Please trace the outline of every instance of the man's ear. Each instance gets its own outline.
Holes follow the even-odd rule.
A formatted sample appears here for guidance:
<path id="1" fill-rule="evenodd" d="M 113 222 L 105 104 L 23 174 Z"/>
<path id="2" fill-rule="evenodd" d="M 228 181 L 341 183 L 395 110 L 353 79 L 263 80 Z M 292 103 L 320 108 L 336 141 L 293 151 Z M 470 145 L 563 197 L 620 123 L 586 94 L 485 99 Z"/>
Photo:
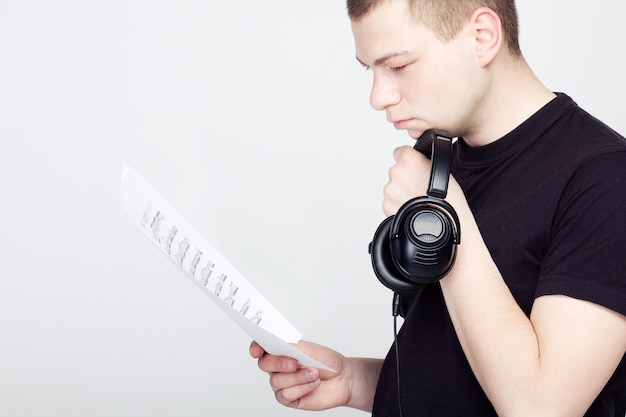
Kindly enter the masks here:
<path id="1" fill-rule="evenodd" d="M 474 12 L 470 18 L 469 23 L 473 29 L 476 42 L 476 55 L 481 66 L 485 67 L 491 63 L 502 47 L 504 35 L 501 20 L 497 13 L 491 9 L 486 7 L 481 7 Z"/>

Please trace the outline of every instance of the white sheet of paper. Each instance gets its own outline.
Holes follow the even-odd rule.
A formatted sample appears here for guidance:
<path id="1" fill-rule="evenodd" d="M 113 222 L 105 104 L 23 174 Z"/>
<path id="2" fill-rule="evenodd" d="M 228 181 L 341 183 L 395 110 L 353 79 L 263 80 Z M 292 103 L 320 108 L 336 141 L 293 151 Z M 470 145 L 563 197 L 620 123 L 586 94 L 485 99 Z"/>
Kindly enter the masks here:
<path id="1" fill-rule="evenodd" d="M 287 356 L 297 359 L 302 366 L 309 366 L 333 371 L 328 367 L 313 359 L 293 346 L 303 337 L 225 258 L 131 167 L 124 164 L 120 189 L 120 201 L 125 211 L 141 232 L 167 256 L 172 262 L 222 309 L 233 320 L 269 353 L 276 355 Z"/>

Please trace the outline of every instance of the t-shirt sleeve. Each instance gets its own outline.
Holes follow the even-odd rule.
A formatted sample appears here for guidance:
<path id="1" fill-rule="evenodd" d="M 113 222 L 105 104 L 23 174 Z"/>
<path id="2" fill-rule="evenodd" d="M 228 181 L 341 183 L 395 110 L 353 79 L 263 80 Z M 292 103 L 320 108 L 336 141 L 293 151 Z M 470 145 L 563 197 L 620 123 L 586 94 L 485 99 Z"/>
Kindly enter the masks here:
<path id="1" fill-rule="evenodd" d="M 535 296 L 560 294 L 592 302 L 603 306 L 626 316 L 626 152 L 616 152 L 599 156 L 579 167 L 565 188 L 554 219 L 549 249 L 543 262 Z"/>

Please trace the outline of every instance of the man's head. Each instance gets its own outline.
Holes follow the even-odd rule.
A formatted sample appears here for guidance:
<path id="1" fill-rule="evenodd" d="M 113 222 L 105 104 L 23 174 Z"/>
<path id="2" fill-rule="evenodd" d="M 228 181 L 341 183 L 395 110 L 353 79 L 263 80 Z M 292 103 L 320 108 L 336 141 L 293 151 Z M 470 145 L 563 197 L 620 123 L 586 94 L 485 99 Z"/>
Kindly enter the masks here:
<path id="1" fill-rule="evenodd" d="M 449 41 L 457 35 L 474 11 L 481 7 L 491 8 L 500 18 L 502 25 L 505 42 L 511 54 L 515 56 L 522 56 L 519 44 L 519 28 L 517 11 L 514 0 L 404 0 L 412 14 L 420 21 L 436 33 L 442 41 Z M 382 4 L 391 0 L 347 0 L 348 15 L 352 21 L 357 21 Z"/>
<path id="2" fill-rule="evenodd" d="M 357 60 L 373 73 L 373 83 L 369 101 L 374 109 L 385 111 L 388 120 L 397 129 L 406 131 L 415 139 L 428 129 L 441 129 L 466 138 L 495 135 L 494 120 L 506 120 L 498 115 L 503 107 L 504 98 L 512 95 L 512 89 L 521 82 L 518 76 L 524 72 L 525 63 L 517 47 L 512 51 L 507 42 L 517 43 L 517 36 L 507 40 L 505 25 L 516 35 L 517 29 L 515 8 L 512 0 L 353 0 L 347 0 L 355 43 Z M 503 23 L 498 11 L 482 5 L 492 3 L 508 10 L 512 23 Z"/>

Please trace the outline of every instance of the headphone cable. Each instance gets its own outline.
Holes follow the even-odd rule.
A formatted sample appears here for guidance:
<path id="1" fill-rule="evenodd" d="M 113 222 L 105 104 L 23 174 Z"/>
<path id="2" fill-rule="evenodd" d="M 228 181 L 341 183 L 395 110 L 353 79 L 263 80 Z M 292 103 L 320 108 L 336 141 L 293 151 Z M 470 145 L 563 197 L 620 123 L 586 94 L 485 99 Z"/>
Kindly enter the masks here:
<path id="1" fill-rule="evenodd" d="M 399 314 L 400 308 L 400 295 L 398 292 L 394 292 L 392 309 L 393 319 L 394 341 L 396 360 L 397 396 L 399 413 L 399 417 L 403 417 L 400 390 L 400 363 L 398 342 L 398 338 L 397 319 Z"/>

